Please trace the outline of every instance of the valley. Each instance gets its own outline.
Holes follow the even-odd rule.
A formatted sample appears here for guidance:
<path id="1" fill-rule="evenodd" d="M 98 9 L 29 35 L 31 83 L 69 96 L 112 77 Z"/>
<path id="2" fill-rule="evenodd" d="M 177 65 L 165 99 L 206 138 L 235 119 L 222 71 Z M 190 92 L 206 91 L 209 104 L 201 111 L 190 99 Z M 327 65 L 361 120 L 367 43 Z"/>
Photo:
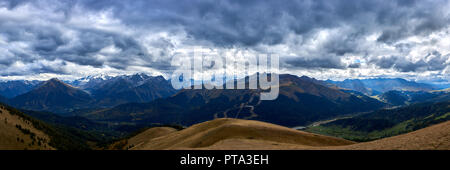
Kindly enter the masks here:
<path id="1" fill-rule="evenodd" d="M 431 103 L 421 103 L 403 107 L 378 110 L 360 115 L 323 123 L 316 126 L 307 127 L 306 131 L 339 137 L 355 141 L 369 141 L 401 134 L 413 131 L 436 124 L 450 120 L 450 101 L 445 102 Z"/>

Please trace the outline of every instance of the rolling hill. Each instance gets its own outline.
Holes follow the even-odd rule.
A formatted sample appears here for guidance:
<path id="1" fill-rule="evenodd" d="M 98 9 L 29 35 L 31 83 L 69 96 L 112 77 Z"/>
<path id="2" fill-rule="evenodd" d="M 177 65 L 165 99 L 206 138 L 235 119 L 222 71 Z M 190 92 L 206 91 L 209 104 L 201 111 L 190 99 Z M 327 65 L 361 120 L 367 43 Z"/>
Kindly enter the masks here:
<path id="1" fill-rule="evenodd" d="M 391 137 L 369 142 L 360 143 L 352 145 L 331 148 L 333 149 L 356 150 L 450 150 L 450 121 L 445 122 L 441 123 L 425 128 L 405 134 L 400 135 Z"/>
<path id="2" fill-rule="evenodd" d="M 128 138 L 123 139 L 119 141 L 115 142 L 107 147 L 106 149 L 113 150 L 127 150 L 132 148 L 135 146 L 148 141 L 149 140 L 166 135 L 173 132 L 177 131 L 177 129 L 170 127 L 154 127 L 149 129 Z"/>
<path id="3" fill-rule="evenodd" d="M 202 149 L 210 149 L 215 150 L 219 149 L 230 150 L 271 150 L 294 150 L 298 149 L 305 150 L 450 150 L 450 120 L 436 125 L 408 133 L 400 135 L 377 140 L 369 142 L 365 142 L 347 145 L 337 146 L 331 146 L 315 147 L 292 144 L 258 140 L 234 139 L 227 139 L 205 148 L 199 148 Z"/>
<path id="4" fill-rule="evenodd" d="M 52 113 L 23 110 L 19 110 L 7 105 L 0 104 L 1 129 L 0 132 L 0 148 L 5 149 L 46 149 L 69 150 L 89 150 L 97 148 L 113 140 L 117 140 L 118 139 L 113 137 L 124 137 L 120 133 L 127 134 L 143 127 L 133 127 L 113 126 L 122 129 L 116 131 L 108 125 L 96 123 L 81 117 L 63 117 Z M 17 133 L 18 131 L 22 133 Z M 13 142 L 15 141 L 20 143 Z"/>
<path id="5" fill-rule="evenodd" d="M 160 128 L 156 129 L 152 128 L 132 138 L 128 139 L 128 148 L 133 150 L 162 149 L 191 149 L 208 147 L 224 140 L 231 139 L 246 139 L 259 141 L 259 140 L 272 142 L 294 144 L 306 146 L 333 146 L 353 144 L 354 142 L 336 138 L 313 134 L 296 130 L 272 124 L 256 121 L 249 120 L 229 119 L 221 118 L 194 125 L 186 129 L 179 131 L 175 131 L 174 129 Z M 247 148 L 251 148 L 251 145 L 247 145 Z"/>
<path id="6" fill-rule="evenodd" d="M 309 133 L 263 122 L 247 120 L 221 118 L 197 124 L 185 129 L 178 131 L 172 128 L 164 127 L 151 128 L 135 136 L 113 144 L 115 147 L 119 146 L 123 149 L 137 150 L 186 149 L 190 150 L 194 149 L 223 150 L 289 150 L 297 149 L 306 150 L 415 150 L 419 149 L 436 150 L 450 150 L 450 121 L 445 122 L 402 135 L 391 137 L 369 142 L 357 143 L 337 138 Z"/>
<path id="7" fill-rule="evenodd" d="M 59 125 L 50 124 L 34 118 L 8 105 L 0 104 L 1 113 L 2 129 L 0 132 L 1 136 L 0 137 L 1 144 L 0 148 L 5 149 L 42 149 L 75 150 L 88 150 L 92 147 L 88 145 L 86 136 L 90 136 L 85 132 L 72 128 Z"/>

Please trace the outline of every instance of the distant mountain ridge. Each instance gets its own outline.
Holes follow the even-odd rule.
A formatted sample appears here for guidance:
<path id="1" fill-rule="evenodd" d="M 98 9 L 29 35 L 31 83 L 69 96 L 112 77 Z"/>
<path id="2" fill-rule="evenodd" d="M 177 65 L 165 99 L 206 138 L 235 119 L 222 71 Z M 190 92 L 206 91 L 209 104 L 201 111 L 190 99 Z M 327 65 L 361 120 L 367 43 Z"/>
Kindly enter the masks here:
<path id="1" fill-rule="evenodd" d="M 411 104 L 423 102 L 439 102 L 446 101 L 450 100 L 450 92 L 448 91 L 443 90 L 437 91 L 400 91 L 392 90 L 376 96 L 378 99 L 393 106 L 398 106 Z"/>
<path id="2" fill-rule="evenodd" d="M 17 96 L 9 101 L 10 104 L 17 107 L 30 110 L 42 110 L 58 112 L 67 112 L 73 109 L 79 109 L 88 107 L 95 101 L 89 94 L 82 90 L 66 84 L 63 82 L 55 78 L 53 78 L 45 82 L 40 86 L 34 89 L 27 93 Z"/>
<path id="3" fill-rule="evenodd" d="M 95 86 L 96 84 L 109 79 L 113 78 L 113 76 L 106 75 L 102 74 L 98 75 L 91 75 L 74 80 L 70 81 L 67 81 L 65 82 L 74 86 L 84 88 L 88 88 L 92 86 Z"/>
<path id="4" fill-rule="evenodd" d="M 27 80 L 12 80 L 10 81 L 0 81 L 0 95 L 6 98 L 12 98 L 30 91 L 35 88 L 39 86 L 42 82 L 42 81 L 35 80 L 31 81 Z"/>
<path id="5" fill-rule="evenodd" d="M 170 96 L 176 93 L 176 90 L 172 86 L 169 81 L 165 79 L 161 76 L 152 77 L 145 74 L 134 74 L 136 75 L 124 76 L 113 77 L 102 81 L 98 81 L 94 86 L 86 87 L 85 89 L 90 92 L 97 101 L 98 101 L 98 105 L 109 107 L 121 104 L 133 102 L 148 102 L 156 99 Z"/>
<path id="6" fill-rule="evenodd" d="M 325 82 L 330 83 L 342 88 L 353 90 L 363 93 L 367 95 L 377 95 L 389 91 L 393 90 L 402 91 L 429 91 L 437 89 L 430 84 L 420 83 L 399 78 L 378 78 L 376 79 L 347 79 L 343 81 L 336 81 L 328 80 Z"/>

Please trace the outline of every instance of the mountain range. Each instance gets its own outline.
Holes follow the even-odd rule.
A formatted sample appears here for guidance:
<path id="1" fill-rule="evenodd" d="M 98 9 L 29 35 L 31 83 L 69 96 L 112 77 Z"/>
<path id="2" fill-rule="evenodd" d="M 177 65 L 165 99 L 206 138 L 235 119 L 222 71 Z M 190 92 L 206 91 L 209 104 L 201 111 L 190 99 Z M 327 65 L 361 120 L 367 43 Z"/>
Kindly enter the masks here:
<path id="1" fill-rule="evenodd" d="M 220 89 L 208 90 L 204 89 L 188 90 L 182 90 L 170 97 L 156 100 L 148 103 L 130 103 L 121 105 L 108 109 L 94 110 L 80 115 L 96 121 L 129 122 L 139 123 L 143 122 L 164 123 L 175 123 L 183 125 L 190 125 L 220 117 L 261 120 L 286 126 L 295 126 L 304 125 L 320 119 L 324 119 L 336 116 L 372 110 L 380 108 L 384 106 L 384 104 L 375 99 L 365 96 L 358 96 L 312 82 L 296 76 L 290 75 L 280 75 L 280 94 L 276 100 L 266 101 L 259 100 L 260 90 L 224 90 Z"/>
<path id="2" fill-rule="evenodd" d="M 177 112 L 172 115 L 168 115 L 164 118 L 158 117 L 160 119 L 167 119 L 167 123 L 171 120 L 176 123 L 191 124 L 199 121 L 188 121 L 183 117 L 190 117 L 188 112 L 193 112 L 200 107 L 207 110 L 195 115 L 202 118 L 202 122 L 212 117 L 226 117 L 253 118 L 278 122 L 288 125 L 293 125 L 294 120 L 300 124 L 306 124 L 311 121 L 344 114 L 369 110 L 364 108 L 372 109 L 387 106 L 397 106 L 429 101 L 444 101 L 450 98 L 446 90 L 436 90 L 432 85 L 399 79 L 350 79 L 343 81 L 323 81 L 305 76 L 299 77 L 291 75 L 281 75 L 280 96 L 276 101 L 263 101 L 263 106 L 259 100 L 258 90 L 184 90 L 178 91 L 173 89 L 169 81 L 160 76 L 151 76 L 140 73 L 132 75 L 110 76 L 104 75 L 86 77 L 72 81 L 62 81 L 55 79 L 44 81 L 30 81 L 20 80 L 1 82 L 0 87 L 0 102 L 7 103 L 19 108 L 40 111 L 49 111 L 62 114 L 83 115 L 96 120 L 120 120 L 135 121 L 146 120 L 154 115 L 159 115 L 162 107 L 172 107 L 165 112 Z M 301 113 L 302 120 L 295 119 L 290 123 L 276 119 L 268 114 L 262 114 L 266 110 L 282 110 L 286 117 L 296 117 Z M 134 111 L 130 113 L 119 113 L 130 110 Z M 312 115 L 313 111 L 322 113 Z M 323 108 L 315 106 L 328 106 Z M 255 111 L 261 112 L 258 115 Z"/>
<path id="3" fill-rule="evenodd" d="M 123 76 L 115 77 L 102 81 L 94 80 L 95 84 L 90 81 L 85 86 L 81 86 L 91 93 L 93 97 L 97 100 L 97 104 L 104 107 L 110 107 L 121 104 L 133 102 L 147 102 L 151 101 L 155 99 L 167 97 L 175 94 L 176 90 L 172 88 L 170 82 L 165 79 L 161 76 L 153 77 L 143 74 L 136 74 L 131 76 Z"/>
<path id="4" fill-rule="evenodd" d="M 81 109 L 94 108 L 99 108 L 112 107 L 116 105 L 133 102 L 148 102 L 158 98 L 163 98 L 173 94 L 177 91 L 172 88 L 169 81 L 166 80 L 161 76 L 154 77 L 143 74 L 137 74 L 133 75 L 127 75 L 114 77 L 102 78 L 93 77 L 89 79 L 83 79 L 84 84 L 78 80 L 70 82 L 64 82 L 55 78 L 49 80 L 44 82 L 33 81 L 36 87 L 27 89 L 28 91 L 22 94 L 16 96 L 10 99 L 0 98 L 0 101 L 7 103 L 19 108 L 40 111 L 49 111 L 57 113 L 66 113 Z M 10 83 L 23 84 L 18 88 L 19 92 L 27 81 L 15 81 Z"/>
<path id="5" fill-rule="evenodd" d="M 450 93 L 446 91 L 400 91 L 392 90 L 376 96 L 374 97 L 377 98 L 381 101 L 386 103 L 392 106 L 408 105 L 411 104 L 423 102 L 439 102 L 446 101 L 450 100 Z"/>

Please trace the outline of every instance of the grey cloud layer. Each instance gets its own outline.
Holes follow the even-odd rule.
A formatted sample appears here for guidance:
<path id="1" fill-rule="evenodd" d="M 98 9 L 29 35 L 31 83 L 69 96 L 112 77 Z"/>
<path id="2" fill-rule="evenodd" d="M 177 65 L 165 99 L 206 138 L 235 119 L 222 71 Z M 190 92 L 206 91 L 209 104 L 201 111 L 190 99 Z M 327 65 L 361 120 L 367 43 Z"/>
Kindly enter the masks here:
<path id="1" fill-rule="evenodd" d="M 287 31 L 293 31 L 298 34 L 304 34 L 317 29 L 338 27 L 344 25 L 354 27 L 355 31 L 350 36 L 361 36 L 375 30 L 382 30 L 382 35 L 377 39 L 382 42 L 393 42 L 406 36 L 412 35 L 425 34 L 448 26 L 449 20 L 448 16 L 443 16 L 442 12 L 448 10 L 439 5 L 447 2 L 440 0 L 427 1 L 407 0 L 392 1 L 384 0 L 373 0 L 369 1 L 351 0 L 332 1 L 328 0 L 303 0 L 281 1 L 241 0 L 219 1 L 193 0 L 189 1 L 170 0 L 158 1 L 137 0 L 132 3 L 120 0 L 116 1 L 94 1 L 81 1 L 85 6 L 94 10 L 113 8 L 115 16 L 132 25 L 169 27 L 175 25 L 182 25 L 187 32 L 198 39 L 205 39 L 220 45 L 254 45 L 258 43 L 276 44 L 282 42 Z"/>
<path id="2" fill-rule="evenodd" d="M 226 48 L 257 48 L 262 45 L 273 46 L 281 44 L 288 46 L 294 55 L 282 59 L 282 66 L 288 69 L 295 68 L 318 69 L 343 69 L 364 67 L 359 63 L 343 63 L 342 58 L 349 55 L 366 56 L 367 63 L 383 69 L 395 69 L 401 72 L 418 72 L 444 70 L 448 65 L 449 55 L 439 51 L 429 53 L 434 57 L 422 56 L 430 60 L 409 61 L 405 58 L 409 51 L 417 45 L 410 42 L 398 43 L 411 36 L 425 36 L 448 28 L 450 16 L 447 11 L 448 2 L 444 0 L 396 0 L 372 0 L 368 1 L 354 0 L 300 0 L 284 1 L 238 0 L 218 1 L 196 0 L 183 1 L 177 0 L 135 0 L 131 1 L 117 0 L 73 0 L 69 1 L 47 0 L 42 1 L 13 0 L 0 2 L 0 6 L 12 11 L 26 5 L 32 6 L 43 10 L 37 11 L 37 18 L 17 19 L 13 15 L 0 16 L 0 34 L 8 45 L 0 49 L 0 64 L 0 68 L 8 68 L 18 60 L 24 63 L 38 63 L 42 60 L 52 61 L 61 60 L 61 69 L 42 64 L 22 74 L 29 74 L 46 72 L 59 73 L 68 73 L 63 69 L 65 61 L 98 68 L 106 66 L 125 71 L 129 66 L 137 65 L 162 70 L 168 67 L 169 51 L 176 46 L 170 38 L 162 38 L 143 44 L 141 34 L 151 34 L 155 32 L 164 32 L 177 37 L 180 30 L 185 31 L 187 41 L 181 43 L 200 44 L 207 43 L 213 47 Z M 84 18 L 79 14 L 100 12 L 111 11 L 112 18 L 120 21 L 119 31 L 107 30 L 88 25 L 71 25 L 70 20 Z M 384 44 L 394 46 L 397 53 L 384 57 L 374 57 L 374 47 Z M 318 44 L 311 41 L 323 30 L 334 30 Z M 113 45 L 119 52 L 103 54 L 101 50 Z M 375 43 L 367 43 L 367 36 L 378 35 Z M 13 74 L 12 72 L 3 72 L 2 75 Z M 297 36 L 294 40 L 287 35 Z M 147 50 L 150 45 L 151 51 Z"/>
<path id="3" fill-rule="evenodd" d="M 433 71 L 446 69 L 445 68 L 450 65 L 450 63 L 446 63 L 446 61 L 450 58 L 450 54 L 444 55 L 440 54 L 438 51 L 434 51 L 430 53 L 424 58 L 428 59 L 427 61 L 423 59 L 421 59 L 415 62 L 413 62 L 406 60 L 402 57 L 396 56 L 383 56 L 379 58 L 374 58 L 370 60 L 368 61 L 384 69 L 393 68 L 402 72 L 415 72 L 428 70 Z"/>

